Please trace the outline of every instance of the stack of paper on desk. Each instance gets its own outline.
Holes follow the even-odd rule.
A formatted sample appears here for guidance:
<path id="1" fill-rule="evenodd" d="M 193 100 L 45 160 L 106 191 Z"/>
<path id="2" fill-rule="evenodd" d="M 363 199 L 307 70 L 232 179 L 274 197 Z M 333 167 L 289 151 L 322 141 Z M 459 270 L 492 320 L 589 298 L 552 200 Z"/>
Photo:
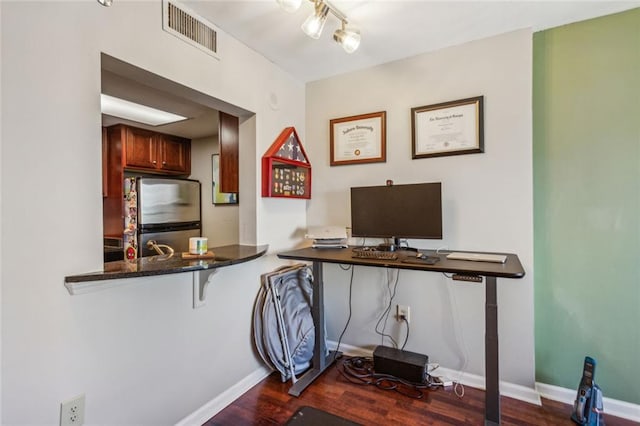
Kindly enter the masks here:
<path id="1" fill-rule="evenodd" d="M 309 228 L 305 237 L 313 240 L 312 248 L 347 248 L 347 236 L 345 227 L 339 226 L 318 226 Z"/>

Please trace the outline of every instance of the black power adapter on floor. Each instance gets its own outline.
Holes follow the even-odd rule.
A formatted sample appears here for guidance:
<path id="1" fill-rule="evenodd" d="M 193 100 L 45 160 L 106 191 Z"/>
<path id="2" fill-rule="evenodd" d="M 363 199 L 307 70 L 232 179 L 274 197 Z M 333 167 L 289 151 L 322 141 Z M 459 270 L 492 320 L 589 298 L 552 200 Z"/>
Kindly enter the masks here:
<path id="1" fill-rule="evenodd" d="M 428 356 L 412 352 L 384 346 L 377 346 L 373 352 L 374 366 L 375 373 L 382 374 L 388 374 L 415 383 L 424 383 L 427 375 L 428 361 Z"/>

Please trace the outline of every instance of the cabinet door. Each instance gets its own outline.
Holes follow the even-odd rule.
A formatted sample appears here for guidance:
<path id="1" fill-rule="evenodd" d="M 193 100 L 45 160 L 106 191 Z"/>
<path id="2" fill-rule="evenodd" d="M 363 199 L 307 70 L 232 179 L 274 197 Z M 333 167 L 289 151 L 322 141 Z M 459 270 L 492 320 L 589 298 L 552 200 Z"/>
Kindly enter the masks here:
<path id="1" fill-rule="evenodd" d="M 103 231 L 105 237 L 121 238 L 124 228 L 123 195 L 122 191 L 124 175 L 123 164 L 123 141 L 126 136 L 125 130 L 120 126 L 113 126 L 106 129 L 106 158 L 103 159 L 107 181 L 105 184 L 106 194 L 103 200 Z"/>
<path id="2" fill-rule="evenodd" d="M 182 174 L 189 175 L 191 163 L 190 156 L 190 140 L 170 135 L 159 135 L 159 168 L 165 171 L 172 172 L 176 172 Z"/>
<path id="3" fill-rule="evenodd" d="M 219 112 L 219 132 L 220 166 L 220 191 L 223 192 L 235 193 L 239 192 L 239 118 L 225 113 Z"/>
<path id="4" fill-rule="evenodd" d="M 108 147 L 108 142 L 107 129 L 104 127 L 102 127 L 102 194 L 103 198 L 108 196 L 108 192 L 109 186 L 108 187 L 109 173 L 109 167 L 108 154 L 109 156 Z"/>
<path id="5" fill-rule="evenodd" d="M 125 166 L 130 167 L 152 169 L 157 168 L 157 147 L 155 133 L 146 130 L 134 128 L 127 128 L 126 131 L 127 136 L 125 146 L 126 153 L 125 156 Z"/>

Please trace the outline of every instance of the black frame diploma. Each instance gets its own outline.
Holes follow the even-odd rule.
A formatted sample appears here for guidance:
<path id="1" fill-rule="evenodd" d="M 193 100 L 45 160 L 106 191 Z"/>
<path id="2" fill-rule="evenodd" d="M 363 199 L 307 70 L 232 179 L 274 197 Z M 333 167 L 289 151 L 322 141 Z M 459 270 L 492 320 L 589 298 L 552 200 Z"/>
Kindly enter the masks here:
<path id="1" fill-rule="evenodd" d="M 431 105 L 411 108 L 412 136 L 412 159 L 484 152 L 483 129 L 483 96 L 469 98 Z"/>
<path id="2" fill-rule="evenodd" d="M 371 113 L 335 119 L 330 120 L 330 166 L 350 164 L 381 162 L 386 162 L 386 111 Z"/>

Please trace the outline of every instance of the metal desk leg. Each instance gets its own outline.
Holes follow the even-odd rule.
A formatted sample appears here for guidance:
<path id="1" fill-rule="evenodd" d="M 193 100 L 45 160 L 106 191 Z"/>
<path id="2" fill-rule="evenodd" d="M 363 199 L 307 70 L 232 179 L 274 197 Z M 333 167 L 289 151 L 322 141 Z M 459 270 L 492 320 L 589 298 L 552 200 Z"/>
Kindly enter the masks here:
<path id="1" fill-rule="evenodd" d="M 292 396 L 298 396 L 319 376 L 334 362 L 336 351 L 331 351 L 325 356 L 326 351 L 324 311 L 324 298 L 322 268 L 323 263 L 318 261 L 313 261 L 313 291 L 312 314 L 315 330 L 315 343 L 311 369 L 306 372 L 296 383 L 292 385 L 288 392 Z"/>
<path id="2" fill-rule="evenodd" d="M 487 276 L 485 279 L 486 292 L 485 301 L 485 373 L 486 379 L 485 414 L 485 425 L 500 425 L 500 402 L 499 379 L 499 359 L 497 301 L 496 278 Z"/>

